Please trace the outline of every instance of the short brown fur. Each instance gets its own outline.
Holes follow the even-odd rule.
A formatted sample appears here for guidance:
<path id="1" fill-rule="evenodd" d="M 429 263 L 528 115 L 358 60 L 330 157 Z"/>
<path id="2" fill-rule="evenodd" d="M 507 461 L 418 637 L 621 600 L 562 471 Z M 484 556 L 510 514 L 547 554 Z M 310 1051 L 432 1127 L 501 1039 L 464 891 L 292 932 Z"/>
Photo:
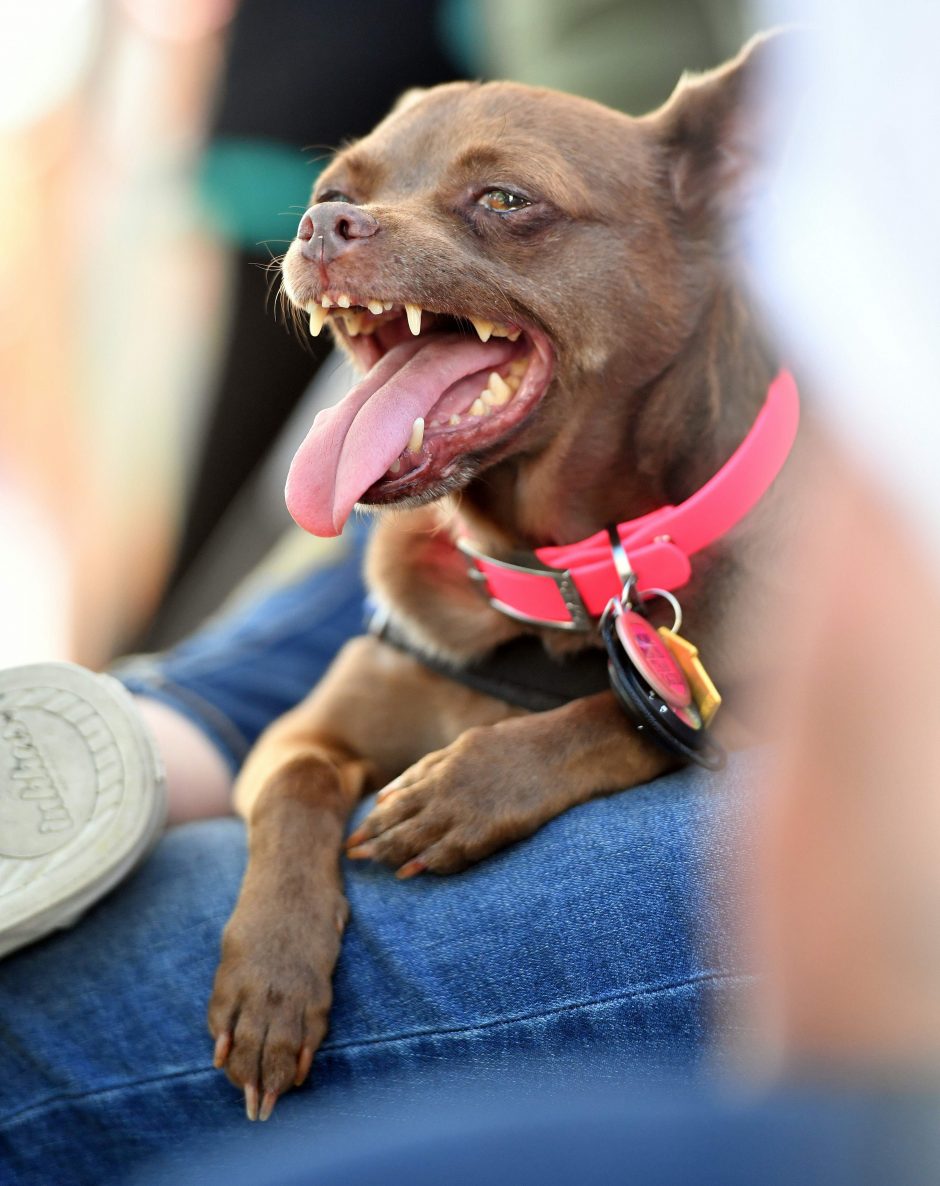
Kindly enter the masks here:
<path id="1" fill-rule="evenodd" d="M 434 310 L 473 310 L 481 317 L 539 327 L 554 343 L 555 377 L 535 414 L 484 459 L 471 459 L 436 501 L 384 516 L 372 536 L 367 579 L 421 648 L 460 663 L 479 656 L 527 629 L 489 607 L 452 542 L 454 515 L 490 553 L 572 541 L 691 494 L 732 454 L 762 403 L 777 365 L 729 265 L 728 217 L 757 169 L 751 83 L 769 42 L 756 42 L 720 71 L 682 83 L 662 111 L 636 121 L 586 100 L 511 84 L 453 84 L 409 96 L 369 137 L 338 155 L 317 185 L 346 193 L 376 220 L 382 231 L 331 264 L 327 278 L 335 291 L 385 292 Z M 235 802 L 250 826 L 250 856 L 245 882 L 226 934 L 210 1012 L 218 1063 L 246 1091 L 249 1114 L 267 1116 L 279 1094 L 304 1078 L 327 1027 L 331 979 L 346 913 L 340 869 L 343 830 L 359 797 L 396 779 L 351 838 L 353 855 L 387 862 L 402 874 L 456 872 L 590 797 L 645 782 L 676 764 L 632 728 L 609 692 L 533 715 L 446 680 L 414 659 L 370 638 L 349 643 L 311 697 L 265 732 L 240 775 Z M 683 594 L 687 626 L 722 686 L 731 687 L 760 661 L 739 616 L 730 639 L 724 609 L 744 577 L 752 578 L 752 605 L 762 601 L 759 573 L 775 545 L 780 485 L 730 538 L 695 561 L 695 580 Z M 521 181 L 541 199 L 523 234 L 499 219 L 482 225 L 468 204 L 480 186 L 518 185 Z M 288 291 L 300 307 L 323 292 L 324 276 L 293 248 L 284 264 Z M 553 653 L 598 641 L 545 630 L 540 637 Z"/>

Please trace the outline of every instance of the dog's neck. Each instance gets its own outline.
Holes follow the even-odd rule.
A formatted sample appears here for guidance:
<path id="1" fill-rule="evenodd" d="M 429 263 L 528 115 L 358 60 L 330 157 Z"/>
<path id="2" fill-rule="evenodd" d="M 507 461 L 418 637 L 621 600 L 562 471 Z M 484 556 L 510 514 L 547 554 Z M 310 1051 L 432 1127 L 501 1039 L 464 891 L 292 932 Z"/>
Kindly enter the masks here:
<path id="1" fill-rule="evenodd" d="M 463 491 L 460 502 L 461 516 L 480 543 L 498 548 L 526 548 L 565 543 L 590 535 L 605 525 L 637 517 L 663 505 L 682 501 L 712 476 L 739 445 L 762 405 L 776 365 L 753 313 L 737 289 L 729 285 L 719 289 L 677 355 L 652 378 L 632 387 L 629 361 L 613 358 L 599 375 L 588 376 L 568 403 L 566 418 L 539 454 L 512 458 L 489 469 Z"/>

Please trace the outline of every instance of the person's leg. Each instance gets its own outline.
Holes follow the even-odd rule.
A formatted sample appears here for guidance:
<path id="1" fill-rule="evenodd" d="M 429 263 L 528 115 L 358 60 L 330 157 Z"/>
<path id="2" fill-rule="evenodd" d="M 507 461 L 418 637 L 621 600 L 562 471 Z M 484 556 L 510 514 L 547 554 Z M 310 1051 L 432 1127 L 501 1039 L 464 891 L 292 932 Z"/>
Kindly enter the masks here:
<path id="1" fill-rule="evenodd" d="M 0 672 L 0 956 L 75 920 L 84 909 L 123 879 L 152 846 L 161 830 L 168 800 L 170 822 L 228 813 L 231 778 L 259 731 L 308 693 L 344 642 L 363 628 L 361 550 L 365 532 L 357 527 L 342 541 L 319 549 L 317 559 L 291 581 L 281 580 L 211 621 L 192 638 L 166 654 L 127 661 L 115 671 L 124 684 L 69 664 L 39 664 Z"/>
<path id="2" fill-rule="evenodd" d="M 310 563 L 290 580 L 276 579 L 239 598 L 180 645 L 158 655 L 135 656 L 117 663 L 112 672 L 134 694 L 160 701 L 198 726 L 222 754 L 234 774 L 264 727 L 302 700 L 325 671 L 342 644 L 363 630 L 365 593 L 361 573 L 363 548 L 368 534 L 364 525 L 356 522 L 338 541 L 310 541 Z"/>
<path id="3" fill-rule="evenodd" d="M 710 1030 L 711 1007 L 740 990 L 744 980 L 730 945 L 730 907 L 711 885 L 711 862 L 754 775 L 754 764 L 739 757 L 720 778 L 692 770 L 570 811 L 528 839 L 459 876 L 398 882 L 383 869 L 353 863 L 345 871 L 352 914 L 336 976 L 331 1029 L 315 1062 L 311 1088 L 287 1094 L 270 1122 L 287 1130 L 315 1130 L 318 1116 L 331 1107 L 351 1116 L 367 1114 L 375 1093 L 404 1098 L 441 1069 L 495 1077 L 527 1053 L 577 1076 L 604 1062 L 628 1077 L 665 1064 L 687 1068 L 701 1062 Z M 243 828 L 235 820 L 189 825 L 167 835 L 153 857 L 119 893 L 103 902 L 77 927 L 0 964 L 0 1180 L 12 1184 L 102 1182 L 124 1176 L 135 1162 L 190 1138 L 234 1127 L 227 1142 L 247 1141 L 254 1129 L 241 1119 L 241 1096 L 211 1065 L 211 1043 L 204 1023 L 221 928 L 232 906 L 244 861 Z"/>

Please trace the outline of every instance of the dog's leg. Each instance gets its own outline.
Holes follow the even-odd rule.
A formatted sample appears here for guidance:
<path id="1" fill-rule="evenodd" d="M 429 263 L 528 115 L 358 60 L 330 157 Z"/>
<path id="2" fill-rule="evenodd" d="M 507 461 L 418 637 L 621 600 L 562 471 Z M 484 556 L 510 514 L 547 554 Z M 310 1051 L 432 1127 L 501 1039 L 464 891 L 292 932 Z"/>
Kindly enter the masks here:
<path id="1" fill-rule="evenodd" d="M 369 779 L 369 765 L 344 746 L 342 739 L 315 729 L 315 717 L 309 705 L 278 722 L 254 752 L 239 782 L 240 807 L 249 827 L 249 862 L 235 909 L 223 933 L 222 953 L 209 1010 L 209 1028 L 216 1039 L 215 1065 L 224 1066 L 232 1082 L 244 1088 L 248 1117 L 267 1119 L 280 1093 L 306 1079 L 315 1052 L 325 1034 L 332 993 L 331 982 L 347 914 L 339 867 L 343 831 L 349 814 Z"/>
<path id="2" fill-rule="evenodd" d="M 486 728 L 470 728 L 446 748 L 427 755 L 381 791 L 375 807 L 347 841 L 351 858 L 375 859 L 396 867 L 401 878 L 428 870 L 440 873 L 457 872 L 510 842 L 527 836 L 563 810 L 604 793 L 639 785 L 681 765 L 680 761 L 635 731 L 610 693 L 601 693 L 548 712 L 511 718 Z"/>
<path id="3" fill-rule="evenodd" d="M 215 1061 L 244 1092 L 249 1116 L 267 1118 L 281 1093 L 304 1080 L 327 1028 L 332 978 L 347 914 L 339 865 L 346 820 L 365 789 L 385 782 L 430 749 L 436 749 L 457 735 L 456 720 L 490 724 L 514 710 L 443 679 L 410 658 L 369 637 L 348 644 L 311 697 L 268 729 L 249 756 L 235 789 L 236 805 L 250 828 L 248 867 L 235 910 L 224 931 L 221 960 L 209 1009 L 209 1027 L 216 1040 Z"/>

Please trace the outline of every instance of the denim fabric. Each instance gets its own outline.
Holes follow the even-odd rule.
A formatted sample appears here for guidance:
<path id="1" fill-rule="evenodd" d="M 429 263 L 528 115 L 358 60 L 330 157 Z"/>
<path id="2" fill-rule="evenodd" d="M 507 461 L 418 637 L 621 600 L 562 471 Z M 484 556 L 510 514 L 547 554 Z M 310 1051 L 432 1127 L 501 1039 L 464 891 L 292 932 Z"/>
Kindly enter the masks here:
<path id="1" fill-rule="evenodd" d="M 532 837 L 459 876 L 398 882 L 384 869 L 352 862 L 345 871 L 352 914 L 336 976 L 331 1029 L 315 1063 L 311 1086 L 285 1096 L 269 1124 L 287 1133 L 309 1131 L 321 1112 L 367 1120 L 378 1097 L 403 1101 L 422 1090 L 430 1074 L 450 1068 L 496 1081 L 530 1055 L 575 1085 L 606 1065 L 614 1082 L 668 1068 L 686 1073 L 705 1062 L 713 1019 L 746 985 L 730 944 L 732 906 L 709 874 L 754 777 L 752 762 L 738 759 L 718 778 L 695 769 L 568 811 Z M 259 1128 L 241 1120 L 239 1094 L 212 1066 L 205 1016 L 222 926 L 233 904 L 245 859 L 243 827 L 235 819 L 188 825 L 168 834 L 138 874 L 72 929 L 0 963 L 0 1181 L 6 1186 L 116 1182 L 150 1156 L 227 1131 L 225 1147 L 249 1146 Z"/>
<path id="2" fill-rule="evenodd" d="M 353 862 L 345 872 L 352 913 L 338 967 L 331 1029 L 315 1063 L 311 1086 L 284 1097 L 267 1129 L 304 1133 L 326 1115 L 368 1119 L 380 1098 L 398 1103 L 418 1096 L 432 1073 L 497 1081 L 528 1057 L 573 1085 L 605 1066 L 613 1084 L 673 1068 L 685 1075 L 704 1064 L 718 1014 L 748 983 L 730 937 L 735 931 L 728 887 L 710 874 L 730 864 L 735 822 L 760 778 L 754 759 L 739 756 L 720 777 L 695 769 L 571 810 L 531 837 L 458 876 L 398 882 L 387 870 Z M 0 962 L 0 1183 L 4 1186 L 120 1182 L 149 1157 L 222 1135 L 229 1149 L 256 1141 L 259 1128 L 242 1121 L 240 1095 L 212 1065 L 205 1016 L 223 925 L 232 909 L 245 862 L 244 827 L 231 819 L 192 824 L 169 833 L 140 870 L 74 928 Z M 360 533 L 353 534 L 343 560 L 217 620 L 191 642 L 123 672 L 128 687 L 157 696 L 185 712 L 223 747 L 234 767 L 259 730 L 308 691 L 342 642 L 361 624 Z"/>
<path id="3" fill-rule="evenodd" d="M 360 522 L 345 531 L 340 554 L 329 551 L 330 564 L 312 567 L 300 578 L 276 587 L 217 616 L 191 638 L 162 655 L 133 657 L 112 670 L 130 691 L 163 701 L 197 724 L 212 739 L 235 772 L 264 727 L 301 700 L 317 682 L 343 643 L 363 630 L 365 594 L 361 576 L 362 552 L 368 531 Z"/>
<path id="4" fill-rule="evenodd" d="M 769 1091 L 726 1091 L 715 1083 L 648 1085 L 622 1078 L 615 1091 L 603 1083 L 532 1090 L 525 1062 L 514 1078 L 484 1092 L 463 1081 L 445 1091 L 435 1083 L 415 1102 L 378 1101 L 368 1120 L 344 1117 L 324 1107 L 304 1133 L 267 1131 L 244 1142 L 234 1133 L 175 1150 L 144 1169 L 134 1186 L 379 1186 L 407 1182 L 409 1186 L 841 1186 L 923 1186 L 940 1181 L 940 1094 L 936 1082 L 911 1082 L 903 1089 L 875 1083 L 793 1082 Z"/>

